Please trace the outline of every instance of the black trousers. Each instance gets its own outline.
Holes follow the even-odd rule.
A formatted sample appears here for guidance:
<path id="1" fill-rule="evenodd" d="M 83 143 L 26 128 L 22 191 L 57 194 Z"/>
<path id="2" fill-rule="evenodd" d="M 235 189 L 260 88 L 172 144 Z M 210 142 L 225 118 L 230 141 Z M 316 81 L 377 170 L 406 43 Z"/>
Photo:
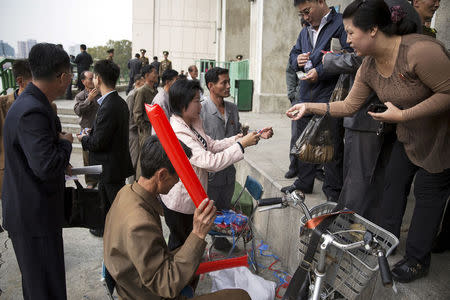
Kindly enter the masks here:
<path id="1" fill-rule="evenodd" d="M 59 232 L 37 237 L 28 235 L 23 233 L 9 233 L 22 276 L 22 282 L 23 298 L 26 300 L 30 299 L 37 300 L 46 300 L 50 299 L 61 300 L 67 299 L 66 292 L 66 287 L 62 229 Z"/>
<path id="2" fill-rule="evenodd" d="M 403 144 L 396 140 L 393 145 L 391 155 L 386 170 L 385 181 L 381 206 L 380 217 L 377 223 L 390 232 L 394 234 L 399 238 L 400 236 L 401 226 L 407 203 L 407 199 L 410 192 L 412 183 L 415 175 L 419 168 L 410 161 L 405 152 Z"/>
<path id="3" fill-rule="evenodd" d="M 288 171 L 296 173 L 297 171 L 297 164 L 298 164 L 297 160 L 297 156 L 293 154 L 290 154 L 290 152 L 292 148 L 295 144 L 301 133 L 302 132 L 298 133 L 297 126 L 297 121 L 291 121 L 291 137 L 290 142 L 289 153 L 290 163 Z"/>
<path id="4" fill-rule="evenodd" d="M 343 140 L 344 130 L 341 118 L 332 118 L 332 126 L 334 141 L 335 153 L 334 160 L 324 165 L 325 178 L 322 189 L 327 198 L 334 201 L 338 200 L 342 188 L 343 180 L 343 157 L 344 149 Z M 311 193 L 314 186 L 314 182 L 317 166 L 316 164 L 306 163 L 297 159 L 297 178 L 293 185 L 297 188 L 306 193 Z M 300 136 L 313 116 L 308 116 L 300 119 L 296 122 L 297 127 L 296 132 Z"/>
<path id="5" fill-rule="evenodd" d="M 383 193 L 379 192 L 383 190 L 385 181 L 385 173 L 391 152 L 393 143 L 396 139 L 395 131 L 378 136 L 375 132 L 365 131 L 359 131 L 345 128 L 345 136 L 343 177 L 344 177 L 343 185 L 339 200 L 344 206 L 352 210 L 373 222 L 377 222 L 380 208 L 383 198 Z"/>
<path id="6" fill-rule="evenodd" d="M 100 179 L 98 186 L 99 193 L 103 207 L 104 214 L 105 218 L 116 196 L 119 191 L 125 184 L 125 179 L 121 182 L 117 183 L 106 183 L 104 182 Z"/>
<path id="7" fill-rule="evenodd" d="M 192 231 L 193 227 L 193 214 L 184 214 L 170 209 L 161 201 L 162 206 L 163 206 L 165 222 L 169 228 L 170 232 L 168 246 L 169 252 L 183 245 L 189 235 Z"/>
<path id="8" fill-rule="evenodd" d="M 231 207 L 231 203 L 233 196 L 235 187 L 235 183 L 234 182 L 230 184 L 225 184 L 221 186 L 216 186 L 208 185 L 207 193 L 209 198 L 209 199 L 214 200 L 214 203 L 217 209 L 224 210 L 229 210 Z"/>
<path id="9" fill-rule="evenodd" d="M 129 82 L 128 87 L 126 91 L 127 96 L 129 92 L 133 89 L 134 79 L 134 74 L 132 78 L 130 75 L 129 80 Z"/>
<path id="10" fill-rule="evenodd" d="M 66 90 L 65 97 L 66 99 L 71 100 L 72 100 L 73 97 L 72 92 L 72 81 L 67 88 Z"/>
<path id="11" fill-rule="evenodd" d="M 396 141 L 386 174 L 386 189 L 384 192 L 382 212 L 387 215 L 380 215 L 380 225 L 388 230 L 398 231 L 393 234 L 399 233 L 406 203 L 405 199 L 409 193 L 408 184 L 415 174 L 414 187 L 414 194 L 416 202 L 408 234 L 406 245 L 406 257 L 411 258 L 423 264 L 428 265 L 430 261 L 430 255 L 433 243 L 439 228 L 447 200 L 450 195 L 450 169 L 447 169 L 440 173 L 430 173 L 423 169 L 413 164 L 406 155 L 403 145 Z M 389 190 L 398 193 L 398 194 L 389 194 Z M 400 184 L 398 188 L 393 187 Z M 391 174 L 387 172 L 396 172 Z M 397 195 L 398 198 L 393 198 Z"/>

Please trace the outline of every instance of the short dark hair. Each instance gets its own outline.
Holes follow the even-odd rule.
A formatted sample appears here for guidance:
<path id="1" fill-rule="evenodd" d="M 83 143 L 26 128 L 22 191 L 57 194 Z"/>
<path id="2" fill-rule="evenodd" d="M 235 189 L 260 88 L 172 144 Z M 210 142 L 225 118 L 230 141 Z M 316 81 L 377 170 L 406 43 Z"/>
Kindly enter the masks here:
<path id="1" fill-rule="evenodd" d="M 114 53 L 114 49 L 110 49 L 105 52 L 109 53 Z"/>
<path id="2" fill-rule="evenodd" d="M 141 151 L 140 163 L 141 167 L 141 176 L 142 176 L 148 179 L 154 176 L 157 171 L 162 168 L 166 168 L 171 175 L 176 172 L 173 166 L 160 142 L 158 137 L 156 135 L 152 135 L 146 139 L 142 146 Z M 192 153 L 191 149 L 179 140 L 180 143 L 184 151 L 188 158 L 191 158 Z"/>
<path id="3" fill-rule="evenodd" d="M 67 72 L 70 68 L 70 59 L 67 53 L 62 49 L 58 47 L 54 44 L 46 43 L 39 43 L 34 45 L 30 51 L 28 60 L 32 75 L 33 79 L 50 79 L 55 76 L 58 76 L 58 73 Z"/>
<path id="4" fill-rule="evenodd" d="M 162 75 L 162 84 L 165 85 L 167 81 L 171 81 L 174 78 L 178 76 L 178 72 L 177 71 L 172 69 L 167 69 L 169 70 L 165 70 Z"/>
<path id="5" fill-rule="evenodd" d="M 80 49 L 84 50 L 88 49 L 87 48 L 85 44 L 81 44 L 80 47 Z"/>
<path id="6" fill-rule="evenodd" d="M 115 88 L 116 84 L 117 81 L 120 75 L 120 69 L 118 65 L 111 61 L 104 59 L 106 60 L 101 60 L 96 63 L 95 62 L 93 73 L 100 76 L 105 85 L 111 88 Z"/>
<path id="7" fill-rule="evenodd" d="M 142 79 L 142 75 L 141 74 L 137 74 L 134 76 L 134 80 L 135 82 L 141 79 Z"/>
<path id="8" fill-rule="evenodd" d="M 14 78 L 17 82 L 17 77 L 21 77 L 25 79 L 30 79 L 32 76 L 29 63 L 27 59 L 18 59 L 13 62 L 12 66 L 12 70 Z"/>
<path id="9" fill-rule="evenodd" d="M 136 53 L 135 56 L 136 58 L 140 58 L 140 54 L 138 53 Z"/>
<path id="10" fill-rule="evenodd" d="M 153 60 L 158 60 L 158 58 L 159 57 L 155 56 L 154 55 Z"/>
<path id="11" fill-rule="evenodd" d="M 294 5 L 295 7 L 306 2 L 318 2 L 318 0 L 294 0 Z"/>
<path id="12" fill-rule="evenodd" d="M 141 72 L 142 77 L 145 77 L 145 74 L 150 73 L 152 73 L 153 70 L 156 70 L 156 67 L 154 65 L 148 64 L 150 65 L 146 65 L 142 67 Z"/>
<path id="13" fill-rule="evenodd" d="M 195 67 L 196 69 L 196 65 L 192 65 L 188 67 L 188 72 L 193 72 L 194 70 Z"/>
<path id="14" fill-rule="evenodd" d="M 209 83 L 211 82 L 215 84 L 216 83 L 219 81 L 219 75 L 228 74 L 229 74 L 229 70 L 227 69 L 222 68 L 218 67 L 214 67 L 214 68 L 209 69 L 205 75 L 205 80 L 207 88 Z"/>
<path id="15" fill-rule="evenodd" d="M 181 116 L 182 110 L 187 108 L 189 104 L 193 99 L 198 91 L 204 92 L 200 85 L 200 82 L 196 80 L 179 79 L 170 87 L 169 92 L 169 102 L 172 109 L 175 114 Z"/>
<path id="16" fill-rule="evenodd" d="M 86 73 L 91 71 L 87 70 L 85 71 L 83 71 L 80 75 L 80 79 L 81 81 L 85 79 L 86 79 Z"/>
<path id="17" fill-rule="evenodd" d="M 382 0 L 356 0 L 348 5 L 343 12 L 343 19 L 352 19 L 354 26 L 366 32 L 376 27 L 382 32 L 389 36 L 394 35 L 403 35 L 416 32 L 418 28 L 416 23 L 411 19 L 412 15 L 408 17 L 404 16 L 394 23 L 391 18 L 391 12 L 388 5 Z M 410 13 L 416 13 L 411 10 Z"/>

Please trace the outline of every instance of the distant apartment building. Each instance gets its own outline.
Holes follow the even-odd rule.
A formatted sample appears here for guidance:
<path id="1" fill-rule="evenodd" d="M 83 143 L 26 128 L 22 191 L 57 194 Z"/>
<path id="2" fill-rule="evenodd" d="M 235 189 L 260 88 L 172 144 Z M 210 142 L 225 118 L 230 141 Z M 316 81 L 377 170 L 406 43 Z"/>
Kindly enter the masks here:
<path id="1" fill-rule="evenodd" d="M 6 57 L 11 58 L 15 57 L 15 52 L 14 48 L 7 43 L 2 40 L 0 40 L 0 57 Z"/>
<path id="2" fill-rule="evenodd" d="M 18 51 L 17 58 L 27 58 L 30 51 L 33 46 L 37 44 L 37 41 L 33 39 L 30 39 L 26 41 L 18 41 L 17 44 Z"/>

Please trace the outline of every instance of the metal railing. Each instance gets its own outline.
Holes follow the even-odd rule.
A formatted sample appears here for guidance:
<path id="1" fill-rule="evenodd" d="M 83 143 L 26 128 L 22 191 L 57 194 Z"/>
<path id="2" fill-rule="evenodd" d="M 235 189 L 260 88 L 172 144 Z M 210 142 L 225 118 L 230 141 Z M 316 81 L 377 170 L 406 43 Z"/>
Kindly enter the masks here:
<path id="1" fill-rule="evenodd" d="M 8 90 L 12 88 L 13 90 L 17 87 L 12 71 L 12 64 L 14 61 L 14 59 L 4 59 L 0 60 L 0 76 L 1 80 L 0 95 L 6 95 Z"/>

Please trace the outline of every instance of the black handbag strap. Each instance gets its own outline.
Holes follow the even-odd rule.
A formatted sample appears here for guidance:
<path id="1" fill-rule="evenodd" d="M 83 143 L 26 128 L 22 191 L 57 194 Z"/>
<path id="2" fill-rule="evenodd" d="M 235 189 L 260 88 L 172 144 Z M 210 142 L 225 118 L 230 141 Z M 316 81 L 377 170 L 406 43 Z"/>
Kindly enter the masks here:
<path id="1" fill-rule="evenodd" d="M 287 289 L 283 297 L 283 300 L 299 300 L 307 299 L 308 295 L 308 291 L 307 276 L 311 266 L 316 250 L 321 238 L 321 234 L 327 229 L 338 215 L 339 214 L 331 214 L 321 222 L 313 231 L 310 238 L 307 250 L 303 259 L 291 279 Z M 332 212 L 337 212 L 343 208 L 342 204 L 338 203 Z"/>
<path id="2" fill-rule="evenodd" d="M 79 181 L 80 180 L 74 180 L 75 183 L 77 188 L 78 189 L 82 190 L 83 188 L 83 187 Z"/>

